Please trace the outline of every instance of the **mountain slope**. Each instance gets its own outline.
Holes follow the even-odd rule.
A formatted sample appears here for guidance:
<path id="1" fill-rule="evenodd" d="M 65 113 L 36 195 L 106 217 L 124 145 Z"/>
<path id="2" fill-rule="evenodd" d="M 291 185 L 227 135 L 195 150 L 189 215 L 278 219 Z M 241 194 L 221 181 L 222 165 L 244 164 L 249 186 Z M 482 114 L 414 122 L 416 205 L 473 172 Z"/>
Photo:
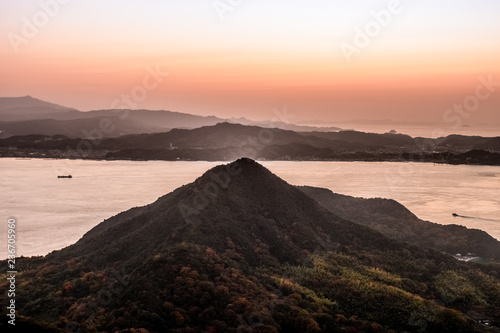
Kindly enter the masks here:
<path id="1" fill-rule="evenodd" d="M 308 135 L 312 135 L 325 138 L 332 140 L 337 140 L 355 143 L 372 146 L 406 147 L 413 147 L 416 145 L 414 139 L 408 135 L 400 134 L 382 134 L 368 133 L 356 131 L 351 131 L 343 130 L 345 131 L 331 132 L 313 132 Z"/>
<path id="2" fill-rule="evenodd" d="M 256 126 L 246 126 L 224 122 L 211 126 L 206 126 L 190 130 L 186 129 L 174 129 L 166 133 L 150 134 L 146 134 L 138 136 L 128 136 L 105 141 L 100 147 L 110 149 L 120 149 L 124 147 L 128 149 L 163 149 L 169 147 L 171 142 L 174 147 L 181 148 L 191 148 L 195 149 L 206 148 L 214 149 L 228 147 L 239 147 L 252 146 L 257 149 L 270 144 L 277 145 L 291 144 L 291 143 L 308 145 L 320 148 L 336 147 L 365 148 L 365 145 L 341 141 L 337 141 L 301 134 L 291 131 L 274 128 L 275 129 L 268 129 Z"/>
<path id="3" fill-rule="evenodd" d="M 494 138 L 490 138 L 485 142 L 479 143 L 474 146 L 475 149 L 480 149 L 489 151 L 490 150 L 497 151 L 495 152 L 500 152 L 500 137 L 496 137 Z"/>
<path id="4" fill-rule="evenodd" d="M 65 107 L 52 103 L 46 102 L 29 96 L 23 97 L 0 97 L 0 115 L 30 115 L 36 118 L 36 114 L 48 114 L 65 113 L 74 109 Z"/>
<path id="5" fill-rule="evenodd" d="M 202 116 L 170 111 L 160 110 L 155 111 L 151 110 L 141 110 L 113 109 L 111 110 L 98 110 L 78 113 L 78 115 L 68 115 L 66 116 L 77 117 L 74 119 L 80 119 L 96 117 L 119 117 L 122 119 L 130 119 L 138 121 L 147 125 L 168 128 L 195 128 L 205 126 L 214 125 L 225 120 L 214 116 Z"/>
<path id="6" fill-rule="evenodd" d="M 106 109 L 83 112 L 46 102 L 27 96 L 26 97 L 8 98 L 0 98 L 0 121 L 28 121 L 45 119 L 60 120 L 81 120 L 91 118 L 114 118 L 118 117 L 122 120 L 135 121 L 155 128 L 159 127 L 164 129 L 181 128 L 187 128 L 191 129 L 206 126 L 212 126 L 218 123 L 227 121 L 232 123 L 252 126 L 271 127 L 270 122 L 264 122 L 254 121 L 243 118 L 237 118 L 225 119 L 213 116 L 203 116 L 171 111 L 162 110 L 128 109 Z M 277 121 L 272 121 L 272 127 L 277 127 L 285 129 L 303 132 L 308 131 L 323 131 L 338 130 L 339 128 L 330 127 L 330 128 L 303 126 Z"/>
<path id="7" fill-rule="evenodd" d="M 19 136 L 35 134 L 48 135 L 63 135 L 72 138 L 84 138 L 88 136 L 97 137 L 94 131 L 98 131 L 102 137 L 114 137 L 127 134 L 151 133 L 165 131 L 165 129 L 148 125 L 129 119 L 122 120 L 117 117 L 95 117 L 86 119 L 64 120 L 45 119 L 7 122 L 0 121 L 0 137 L 5 138 L 13 136 Z"/>
<path id="8" fill-rule="evenodd" d="M 495 326 L 499 316 L 495 307 L 500 296 L 500 281 L 493 265 L 482 270 L 460 262 L 445 254 L 392 240 L 367 227 L 344 220 L 328 211 L 299 189 L 288 184 L 254 161 L 241 159 L 230 164 L 214 167 L 192 183 L 179 188 L 147 206 L 134 208 L 104 221 L 86 234 L 75 244 L 42 258 L 18 258 L 23 292 L 15 299 L 19 313 L 25 316 L 28 323 L 35 321 L 41 326 L 56 326 L 60 331 L 109 332 L 388 332 L 398 331 L 419 332 L 424 328 L 426 332 L 486 332 L 490 330 L 477 323 L 477 319 L 488 319 Z M 0 302 L 7 301 L 5 293 L 0 296 Z"/>
<path id="9" fill-rule="evenodd" d="M 382 199 L 373 199 L 355 198 L 334 193 L 327 189 L 308 187 L 300 187 L 304 192 L 330 211 L 341 217 L 377 230 L 391 238 L 421 246 L 435 249 L 453 255 L 457 253 L 473 253 L 479 256 L 500 259 L 500 242 L 483 231 L 456 225 L 444 225 L 420 220 L 405 207 L 394 200 Z"/>
<path id="10" fill-rule="evenodd" d="M 92 255 L 101 259 L 103 263 L 116 260 L 139 261 L 164 247 L 185 241 L 214 248 L 222 252 L 226 246 L 226 238 L 229 237 L 240 246 L 245 260 L 252 265 L 258 265 L 260 258 L 253 252 L 260 242 L 270 245 L 269 252 L 276 262 L 288 262 L 297 264 L 296 260 L 303 250 L 332 250 L 343 244 L 351 244 L 355 238 L 363 238 L 363 248 L 398 247 L 396 243 L 367 228 L 341 219 L 329 213 L 301 191 L 288 184 L 254 161 L 246 159 L 242 159 L 228 166 L 219 166 L 206 173 L 194 182 L 160 198 L 153 204 L 125 212 L 102 223 L 87 233 L 81 240 L 58 255 L 71 256 Z M 134 246 L 136 242 L 144 244 L 140 249 Z M 242 201 L 247 197 L 252 198 L 251 202 Z M 226 168 L 235 174 L 232 178 Z"/>

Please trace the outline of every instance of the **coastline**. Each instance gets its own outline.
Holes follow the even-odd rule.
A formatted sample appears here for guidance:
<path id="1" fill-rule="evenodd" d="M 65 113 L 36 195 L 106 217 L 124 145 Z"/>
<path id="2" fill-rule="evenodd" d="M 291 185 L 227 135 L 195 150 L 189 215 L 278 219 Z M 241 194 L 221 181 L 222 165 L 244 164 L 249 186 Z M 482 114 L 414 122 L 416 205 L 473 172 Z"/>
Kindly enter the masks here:
<path id="1" fill-rule="evenodd" d="M 463 153 L 444 152 L 427 154 L 423 153 L 403 152 L 382 152 L 378 153 L 364 152 L 347 152 L 341 153 L 331 152 L 327 154 L 290 156 L 286 155 L 270 158 L 264 154 L 259 154 L 250 157 L 260 161 L 314 161 L 337 162 L 408 162 L 459 165 L 469 165 L 500 166 L 500 154 L 479 150 L 473 150 Z M 161 150 L 151 150 L 135 149 L 115 151 L 105 151 L 97 150 L 92 152 L 87 156 L 71 156 L 60 150 L 16 149 L 0 149 L 0 158 L 39 159 L 52 159 L 126 161 L 204 161 L 209 162 L 234 160 L 235 152 L 228 149 L 195 149 Z"/>

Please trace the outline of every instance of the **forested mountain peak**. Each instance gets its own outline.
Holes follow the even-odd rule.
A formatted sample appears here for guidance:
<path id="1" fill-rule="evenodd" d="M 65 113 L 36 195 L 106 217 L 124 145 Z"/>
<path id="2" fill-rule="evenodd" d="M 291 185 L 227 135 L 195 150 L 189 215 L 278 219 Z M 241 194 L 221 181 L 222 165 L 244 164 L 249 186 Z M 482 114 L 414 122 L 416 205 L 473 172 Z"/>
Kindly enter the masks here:
<path id="1" fill-rule="evenodd" d="M 394 240 L 368 227 L 345 220 L 322 207 L 300 189 L 287 183 L 253 160 L 243 158 L 229 164 L 216 166 L 191 183 L 181 187 L 146 206 L 133 208 L 106 220 L 91 230 L 73 245 L 44 257 L 18 258 L 18 266 L 23 268 L 17 277 L 24 282 L 15 303 L 19 312 L 19 327 L 38 332 L 272 332 L 451 332 L 491 332 L 478 321 L 487 319 L 491 327 L 498 326 L 498 300 L 500 296 L 498 266 L 473 267 L 443 253 Z M 6 302 L 6 295 L 0 296 L 0 302 Z"/>

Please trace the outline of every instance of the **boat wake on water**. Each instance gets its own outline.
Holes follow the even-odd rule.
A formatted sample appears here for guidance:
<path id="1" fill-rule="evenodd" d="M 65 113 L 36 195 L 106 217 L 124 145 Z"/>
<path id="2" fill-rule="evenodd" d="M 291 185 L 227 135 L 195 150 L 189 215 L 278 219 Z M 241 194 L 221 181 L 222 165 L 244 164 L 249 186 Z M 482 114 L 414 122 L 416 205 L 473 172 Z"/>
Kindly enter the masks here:
<path id="1" fill-rule="evenodd" d="M 477 217 L 467 216 L 461 215 L 454 213 L 453 212 L 452 216 L 460 218 L 471 219 L 483 220 L 484 221 L 500 222 L 500 220 L 493 219 L 489 219 Z"/>

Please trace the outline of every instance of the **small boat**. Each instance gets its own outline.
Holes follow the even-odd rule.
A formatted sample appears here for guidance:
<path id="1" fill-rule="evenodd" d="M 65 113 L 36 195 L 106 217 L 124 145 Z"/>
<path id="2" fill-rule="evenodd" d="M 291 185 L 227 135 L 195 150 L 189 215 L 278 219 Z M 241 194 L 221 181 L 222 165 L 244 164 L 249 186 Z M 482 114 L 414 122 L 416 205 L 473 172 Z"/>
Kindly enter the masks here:
<path id="1" fill-rule="evenodd" d="M 57 177 L 59 178 L 72 178 L 72 175 L 61 175 L 59 176 Z"/>

